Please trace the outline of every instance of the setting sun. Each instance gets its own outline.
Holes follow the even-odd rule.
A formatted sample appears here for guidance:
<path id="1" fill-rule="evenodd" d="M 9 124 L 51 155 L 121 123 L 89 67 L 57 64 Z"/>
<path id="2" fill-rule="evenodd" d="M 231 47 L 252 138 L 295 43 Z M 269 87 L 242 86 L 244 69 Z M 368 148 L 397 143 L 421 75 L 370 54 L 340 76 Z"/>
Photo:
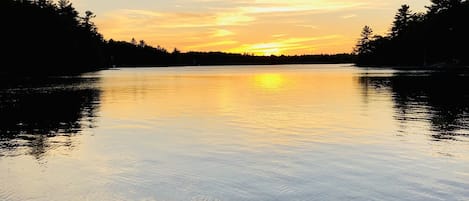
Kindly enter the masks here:
<path id="1" fill-rule="evenodd" d="M 277 55 L 280 54 L 281 50 L 280 49 L 282 45 L 283 44 L 273 43 L 268 43 L 264 44 L 257 44 L 252 46 L 247 49 L 248 52 L 254 52 L 255 54 L 259 54 L 265 56 Z"/>
<path id="2" fill-rule="evenodd" d="M 280 52 L 279 48 L 273 48 L 269 49 L 265 49 L 263 52 L 263 56 L 279 55 L 280 53 Z"/>
<path id="3" fill-rule="evenodd" d="M 277 42 L 273 43 L 269 43 L 251 44 L 245 44 L 238 48 L 231 49 L 230 52 L 241 53 L 248 53 L 256 55 L 261 56 L 281 55 L 286 45 L 281 43 L 275 43 Z"/>

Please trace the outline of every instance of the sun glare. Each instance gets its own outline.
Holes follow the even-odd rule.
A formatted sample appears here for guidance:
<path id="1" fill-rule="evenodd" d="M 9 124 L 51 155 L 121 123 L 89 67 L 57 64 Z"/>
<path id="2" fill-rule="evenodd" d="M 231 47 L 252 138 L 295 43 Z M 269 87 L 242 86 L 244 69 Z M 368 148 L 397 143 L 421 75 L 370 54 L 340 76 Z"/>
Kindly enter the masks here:
<path id="1" fill-rule="evenodd" d="M 230 50 L 231 52 L 244 53 L 248 53 L 256 55 L 261 56 L 281 55 L 283 53 L 285 44 L 274 42 L 272 43 L 266 43 L 254 44 L 244 45 L 239 48 L 235 48 Z"/>
<path id="2" fill-rule="evenodd" d="M 273 55 L 277 55 L 281 53 L 281 50 L 282 44 L 276 43 L 264 43 L 262 44 L 258 44 L 252 45 L 249 49 L 253 52 L 259 55 L 269 56 Z"/>
<path id="3" fill-rule="evenodd" d="M 273 48 L 269 49 L 266 49 L 262 51 L 262 55 L 267 56 L 275 55 L 279 55 L 281 51 L 280 50 L 279 48 Z"/>

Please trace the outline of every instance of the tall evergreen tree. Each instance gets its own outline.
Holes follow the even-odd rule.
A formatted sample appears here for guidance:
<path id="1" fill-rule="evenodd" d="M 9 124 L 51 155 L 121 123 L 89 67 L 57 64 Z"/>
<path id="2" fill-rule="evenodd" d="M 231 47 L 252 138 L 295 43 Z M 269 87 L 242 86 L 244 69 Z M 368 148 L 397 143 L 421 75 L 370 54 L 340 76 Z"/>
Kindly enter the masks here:
<path id="1" fill-rule="evenodd" d="M 469 65 L 469 51 L 464 51 L 469 45 L 469 0 L 431 0 L 431 4 L 427 13 L 412 13 L 407 5 L 401 6 L 396 15 L 390 31 L 389 37 L 374 37 L 370 40 L 362 40 L 357 44 L 358 62 L 359 65 L 410 65 L 415 66 L 419 65 L 442 66 Z"/>
<path id="2" fill-rule="evenodd" d="M 371 51 L 370 41 L 372 40 L 373 34 L 373 30 L 367 25 L 365 25 L 362 30 L 361 35 L 360 33 L 360 38 L 356 46 L 355 52 L 359 54 L 366 54 L 371 52 L 372 50 Z"/>
<path id="3" fill-rule="evenodd" d="M 412 14 L 408 5 L 405 4 L 401 6 L 394 18 L 393 24 L 391 30 L 391 34 L 390 32 L 391 37 L 396 37 L 408 27 L 411 19 Z"/>

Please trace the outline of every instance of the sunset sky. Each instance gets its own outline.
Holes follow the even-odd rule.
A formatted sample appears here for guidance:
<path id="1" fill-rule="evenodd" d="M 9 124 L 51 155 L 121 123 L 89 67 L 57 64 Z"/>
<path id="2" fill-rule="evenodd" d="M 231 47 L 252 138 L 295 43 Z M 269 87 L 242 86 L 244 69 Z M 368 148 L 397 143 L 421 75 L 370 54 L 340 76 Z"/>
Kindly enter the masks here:
<path id="1" fill-rule="evenodd" d="M 106 39 L 124 40 L 129 42 L 133 37 L 137 40 L 145 40 L 147 44 L 155 46 L 159 45 L 171 51 L 174 47 L 184 51 L 219 51 L 241 53 L 252 53 L 258 55 L 282 55 L 336 53 L 350 53 L 364 25 L 370 25 L 376 33 L 383 34 L 387 32 L 397 10 L 402 4 L 409 4 L 412 11 L 425 11 L 424 6 L 430 3 L 426 0 L 395 0 L 391 1 L 371 0 L 292 0 L 285 1 L 265 0 L 126 0 L 72 0 L 73 5 L 82 13 L 86 10 L 92 10 L 97 16 L 95 21 L 100 31 Z"/>

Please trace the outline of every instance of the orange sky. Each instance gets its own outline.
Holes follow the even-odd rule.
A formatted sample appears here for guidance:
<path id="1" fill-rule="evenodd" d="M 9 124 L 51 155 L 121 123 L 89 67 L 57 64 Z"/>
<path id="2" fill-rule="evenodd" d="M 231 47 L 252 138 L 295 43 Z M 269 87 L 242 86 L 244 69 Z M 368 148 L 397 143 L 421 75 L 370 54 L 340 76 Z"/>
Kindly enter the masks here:
<path id="1" fill-rule="evenodd" d="M 335 53 L 350 53 L 364 25 L 369 25 L 378 33 L 382 34 L 387 32 L 394 15 L 401 4 L 409 4 L 414 11 L 422 11 L 429 1 L 423 0 L 392 1 L 370 0 L 292 0 L 285 1 L 267 0 L 239 0 L 235 1 L 221 0 L 140 0 L 136 1 L 126 0 L 75 0 L 71 2 L 82 13 L 86 10 L 90 10 L 97 14 L 95 21 L 100 31 L 106 39 L 110 39 L 130 41 L 133 37 L 138 40 L 144 40 L 149 44 L 155 46 L 159 45 L 169 50 L 177 48 L 183 51 L 218 51 L 242 53 L 253 53 L 257 55 L 281 55 Z"/>

